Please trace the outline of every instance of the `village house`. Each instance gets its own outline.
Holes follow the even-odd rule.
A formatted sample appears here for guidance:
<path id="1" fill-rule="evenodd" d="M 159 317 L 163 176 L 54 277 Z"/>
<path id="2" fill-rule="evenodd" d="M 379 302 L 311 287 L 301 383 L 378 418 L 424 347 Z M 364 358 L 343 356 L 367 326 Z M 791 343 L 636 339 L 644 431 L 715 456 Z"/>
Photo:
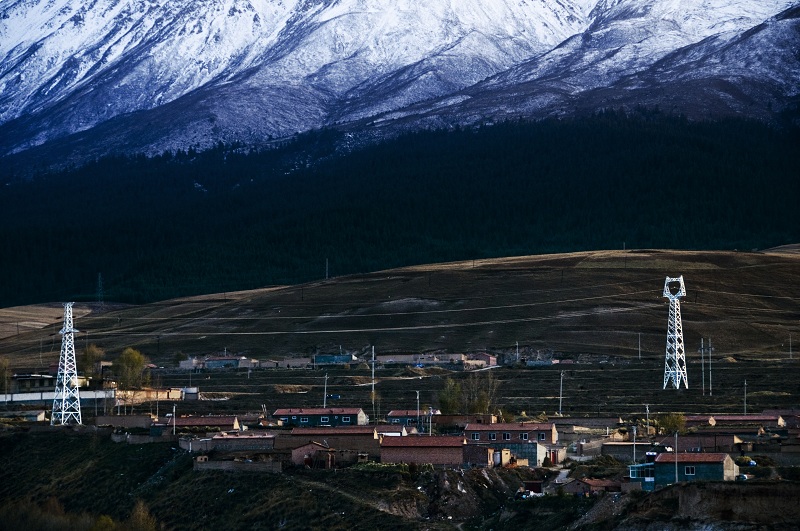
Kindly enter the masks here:
<path id="1" fill-rule="evenodd" d="M 464 465 L 476 467 L 485 467 L 490 468 L 494 466 L 494 461 L 495 449 L 489 446 L 481 445 L 476 445 L 466 444 L 463 449 L 463 461 Z M 504 450 L 508 456 L 508 460 L 503 464 L 507 464 L 510 460 L 510 450 Z"/>
<path id="2" fill-rule="evenodd" d="M 237 416 L 229 416 L 214 415 L 210 416 L 185 416 L 165 417 L 154 423 L 153 426 L 166 430 L 173 429 L 178 432 L 194 431 L 203 430 L 207 432 L 234 431 L 240 430 L 240 425 Z"/>
<path id="3" fill-rule="evenodd" d="M 265 368 L 301 369 L 311 369 L 313 365 L 313 360 L 309 357 L 302 357 L 300 358 L 287 358 L 279 360 L 273 360 L 266 362 L 262 362 L 262 367 Z"/>
<path id="4" fill-rule="evenodd" d="M 657 455 L 653 462 L 629 466 L 629 474 L 631 482 L 641 482 L 643 490 L 650 491 L 676 482 L 676 476 L 678 482 L 695 481 L 734 481 L 739 473 L 739 468 L 728 453 L 695 453 L 691 452 L 683 453 L 665 452 Z"/>
<path id="5" fill-rule="evenodd" d="M 591 495 L 608 492 L 622 492 L 621 482 L 607 479 L 583 478 L 567 483 L 563 487 L 563 491 L 568 494 Z"/>
<path id="6" fill-rule="evenodd" d="M 44 422 L 46 419 L 46 412 L 43 410 L 20 410 L 18 411 L 5 411 L 0 413 L 0 417 L 29 422 Z"/>
<path id="7" fill-rule="evenodd" d="M 316 366 L 325 366 L 348 365 L 355 363 L 357 363 L 358 360 L 355 355 L 349 354 L 317 354 L 313 356 L 313 364 Z"/>
<path id="8" fill-rule="evenodd" d="M 716 424 L 714 417 L 709 415 L 684 415 L 685 429 L 693 428 L 714 427 Z"/>
<path id="9" fill-rule="evenodd" d="M 381 441 L 381 463 L 404 463 L 427 464 L 450 466 L 461 466 L 464 461 L 464 447 L 466 442 L 463 436 L 410 436 L 406 437 L 384 437 Z"/>
<path id="10" fill-rule="evenodd" d="M 677 440 L 677 452 L 682 453 L 686 452 L 701 453 L 737 453 L 741 450 L 743 441 L 740 437 L 732 434 L 691 434 L 679 436 Z M 675 445 L 673 437 L 666 437 L 663 441 L 654 443 L 647 440 L 640 440 L 636 445 L 631 441 L 605 441 L 602 446 L 601 455 L 610 456 L 624 462 L 634 460 L 634 449 L 637 463 L 643 461 L 646 452 L 662 453 L 673 450 Z"/>
<path id="11" fill-rule="evenodd" d="M 100 415 L 95 418 L 95 425 L 100 426 L 109 426 L 129 428 L 135 428 L 146 429 L 151 427 L 156 419 L 154 415 L 148 414 L 142 415 Z"/>
<path id="12" fill-rule="evenodd" d="M 508 448 L 517 459 L 526 459 L 538 466 L 542 466 L 546 457 L 554 464 L 560 462 L 566 455 L 564 447 L 557 446 L 558 434 L 553 424 L 515 423 L 497 423 L 493 424 L 468 424 L 463 431 L 469 445 L 482 445 L 491 447 L 498 451 Z"/>
<path id="13" fill-rule="evenodd" d="M 203 369 L 214 369 L 239 368 L 239 358 L 227 356 L 215 356 L 206 358 L 203 362 Z"/>
<path id="14" fill-rule="evenodd" d="M 624 423 L 620 417 L 553 417 L 547 420 L 556 426 L 556 428 L 562 441 L 570 442 L 584 438 L 588 435 L 608 435 L 622 427 Z"/>
<path id="15" fill-rule="evenodd" d="M 289 408 L 275 410 L 272 415 L 275 419 L 282 421 L 284 426 L 310 427 L 315 426 L 347 426 L 354 425 L 363 426 L 368 424 L 368 417 L 361 408 Z"/>
<path id="16" fill-rule="evenodd" d="M 201 368 L 203 364 L 201 359 L 200 361 L 197 357 L 191 357 L 186 359 L 179 362 L 179 368 L 183 370 L 195 370 Z"/>
<path id="17" fill-rule="evenodd" d="M 800 428 L 800 409 L 770 409 L 762 411 L 762 415 L 773 416 L 778 416 L 782 417 L 786 428 L 791 428 L 793 429 Z"/>
<path id="18" fill-rule="evenodd" d="M 678 452 L 707 452 L 711 453 L 718 452 L 730 453 L 739 452 L 742 441 L 741 437 L 731 434 L 691 434 L 678 436 L 677 449 Z M 667 439 L 670 445 L 674 444 L 671 438 Z"/>
<path id="19" fill-rule="evenodd" d="M 51 392 L 55 390 L 56 379 L 54 375 L 44 374 L 29 373 L 27 374 L 13 374 L 10 380 L 9 393 L 13 394 L 22 393 L 49 391 Z"/>
<path id="20" fill-rule="evenodd" d="M 311 441 L 292 450 L 291 455 L 291 463 L 297 466 L 305 466 L 309 468 L 317 468 L 330 469 L 335 466 L 335 451 L 325 444 L 313 441 Z"/>
<path id="21" fill-rule="evenodd" d="M 453 430 L 462 431 L 469 424 L 493 424 L 497 423 L 497 416 L 492 414 L 451 415 L 435 414 L 430 419 L 434 428 L 440 431 Z"/>
<path id="22" fill-rule="evenodd" d="M 439 411 L 435 409 L 426 409 L 415 410 L 417 409 L 406 410 L 390 410 L 386 417 L 388 424 L 415 427 L 420 431 L 429 431 L 428 426 L 437 425 L 437 420 L 433 417 L 438 417 Z M 419 426 L 417 422 L 419 418 Z"/>
<path id="23" fill-rule="evenodd" d="M 654 474 L 656 486 L 668 485 L 675 482 L 675 464 L 677 460 L 678 481 L 734 481 L 740 470 L 728 453 L 662 453 L 655 457 L 655 467 Z"/>
<path id="24" fill-rule="evenodd" d="M 463 363 L 463 368 L 466 370 L 473 370 L 482 369 L 486 367 L 486 363 L 484 360 L 472 359 L 466 359 Z"/>
<path id="25" fill-rule="evenodd" d="M 289 434 L 281 433 L 276 440 L 276 448 L 294 449 L 311 441 L 321 442 L 330 447 L 334 447 L 338 450 L 345 450 L 361 454 L 365 454 L 370 458 L 376 460 L 380 458 L 380 436 L 376 428 L 372 426 L 340 426 L 336 427 L 294 427 Z"/>
<path id="26" fill-rule="evenodd" d="M 222 452 L 260 452 L 273 449 L 275 438 L 273 434 L 262 432 L 240 432 L 224 432 L 216 434 L 211 438 L 211 442 L 210 449 L 216 450 Z"/>
<path id="27" fill-rule="evenodd" d="M 550 423 L 510 423 L 476 424 L 469 423 L 464 429 L 464 435 L 470 443 L 477 442 L 525 442 L 529 441 L 547 445 L 558 444 L 558 433 L 554 424 Z"/>
<path id="28" fill-rule="evenodd" d="M 470 356 L 471 359 L 483 361 L 484 362 L 484 366 L 491 367 L 497 366 L 497 356 L 488 353 L 482 352 L 480 353 L 476 353 Z"/>
<path id="29" fill-rule="evenodd" d="M 772 415 L 759 414 L 755 415 L 714 415 L 715 425 L 718 428 L 737 428 L 741 427 L 746 428 L 750 427 L 772 429 L 785 427 L 785 420 L 779 415 Z"/>
<path id="30" fill-rule="evenodd" d="M 787 437 L 782 441 L 781 446 L 781 453 L 792 454 L 800 454 L 800 430 L 794 428 L 789 430 Z"/>
<path id="31" fill-rule="evenodd" d="M 376 432 L 381 436 L 406 436 L 417 432 L 413 429 L 409 431 L 405 426 L 380 424 L 375 427 Z"/>
<path id="32" fill-rule="evenodd" d="M 466 355 L 461 354 L 425 353 L 411 354 L 392 353 L 394 354 L 388 354 L 376 355 L 375 359 L 378 364 L 385 365 L 442 365 L 463 363 L 466 359 Z"/>
<path id="33" fill-rule="evenodd" d="M 645 452 L 651 449 L 651 444 L 646 441 L 635 443 L 631 441 L 606 441 L 602 443 L 601 451 L 601 455 L 612 457 L 622 462 L 639 461 L 644 460 Z"/>

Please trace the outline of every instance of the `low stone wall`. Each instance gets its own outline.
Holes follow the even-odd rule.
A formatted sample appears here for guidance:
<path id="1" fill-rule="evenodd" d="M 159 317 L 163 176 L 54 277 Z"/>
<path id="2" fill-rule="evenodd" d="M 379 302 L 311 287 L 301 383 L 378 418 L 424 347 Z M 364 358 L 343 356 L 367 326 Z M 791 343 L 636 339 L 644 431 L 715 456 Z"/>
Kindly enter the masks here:
<path id="1" fill-rule="evenodd" d="M 118 443 L 125 442 L 129 444 L 144 444 L 177 441 L 177 437 L 170 434 L 161 436 L 160 437 L 145 435 L 137 435 L 125 433 L 111 433 L 111 441 Z"/>
<path id="2" fill-rule="evenodd" d="M 597 440 L 584 443 L 578 443 L 578 448 L 577 446 L 579 456 L 597 456 L 601 455 L 603 444 L 607 441 L 603 440 Z"/>
<path id="3" fill-rule="evenodd" d="M 194 460 L 194 470 L 199 471 L 220 470 L 224 471 L 241 472 L 279 473 L 282 471 L 282 462 L 276 461 L 252 462 L 252 463 L 237 461 L 202 461 Z"/>

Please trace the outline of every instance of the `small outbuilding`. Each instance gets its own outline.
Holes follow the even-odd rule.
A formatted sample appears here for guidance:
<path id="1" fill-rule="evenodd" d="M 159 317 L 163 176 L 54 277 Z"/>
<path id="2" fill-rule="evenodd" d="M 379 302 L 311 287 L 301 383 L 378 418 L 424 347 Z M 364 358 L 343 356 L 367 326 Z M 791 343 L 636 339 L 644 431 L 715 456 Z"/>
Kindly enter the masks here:
<path id="1" fill-rule="evenodd" d="M 461 466 L 464 461 L 464 447 L 467 441 L 461 436 L 409 436 L 405 437 L 384 437 L 381 441 L 381 463 L 408 463 L 442 465 Z"/>

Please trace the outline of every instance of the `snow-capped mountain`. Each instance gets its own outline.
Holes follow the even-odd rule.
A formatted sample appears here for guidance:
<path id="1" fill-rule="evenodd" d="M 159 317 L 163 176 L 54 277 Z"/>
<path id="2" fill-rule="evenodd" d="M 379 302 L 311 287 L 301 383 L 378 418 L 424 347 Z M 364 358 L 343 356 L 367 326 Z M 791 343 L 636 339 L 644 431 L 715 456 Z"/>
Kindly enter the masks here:
<path id="1" fill-rule="evenodd" d="M 736 113 L 766 119 L 797 101 L 800 90 L 798 0 L 429 0 L 223 0 L 209 3 L 185 0 L 0 0 L 0 156 L 46 144 L 67 146 L 86 157 L 111 151 L 149 152 L 234 141 L 255 143 L 333 124 L 360 129 L 381 126 L 415 127 L 496 120 L 511 116 L 534 117 L 637 104 L 654 105 L 699 117 Z"/>

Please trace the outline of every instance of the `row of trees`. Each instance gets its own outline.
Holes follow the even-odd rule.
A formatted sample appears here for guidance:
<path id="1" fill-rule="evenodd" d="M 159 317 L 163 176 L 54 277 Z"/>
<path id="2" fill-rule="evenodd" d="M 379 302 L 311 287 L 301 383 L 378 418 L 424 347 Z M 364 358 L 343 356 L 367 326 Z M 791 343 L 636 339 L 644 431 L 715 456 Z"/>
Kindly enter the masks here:
<path id="1" fill-rule="evenodd" d="M 137 349 L 126 347 L 112 364 L 112 371 L 119 386 L 125 389 L 137 389 L 150 384 L 150 373 L 146 370 L 149 360 Z M 96 378 L 100 376 L 99 370 L 99 364 L 105 357 L 105 351 L 101 348 L 94 344 L 89 344 L 83 351 L 77 362 L 79 372 L 89 377 Z"/>
<path id="2" fill-rule="evenodd" d="M 443 389 L 438 394 L 439 406 L 442 414 L 482 414 L 495 413 L 497 406 L 496 401 L 499 382 L 490 370 L 479 373 L 472 372 L 464 381 L 456 381 L 450 378 L 445 380 Z"/>
<path id="3" fill-rule="evenodd" d="M 474 372 L 460 382 L 449 378 L 445 379 L 443 389 L 438 393 L 437 398 L 441 412 L 448 415 L 467 414 L 479 414 L 500 413 L 497 394 L 499 382 L 491 371 L 485 371 L 478 373 Z M 685 433 L 686 425 L 685 416 L 681 413 L 665 413 L 654 418 L 649 422 L 656 428 L 656 432 L 663 435 L 669 435 L 675 433 Z M 641 418 L 636 422 L 641 424 Z"/>
<path id="4" fill-rule="evenodd" d="M 67 512 L 60 501 L 52 496 L 39 505 L 31 501 L 17 502 L 10 504 L 0 504 L 0 527 L 4 529 L 48 530 L 67 529 L 78 531 L 155 531 L 161 528 L 158 521 L 150 512 L 146 503 L 141 500 L 136 501 L 128 518 L 121 521 L 116 521 L 108 515 L 95 515 L 87 513 L 76 514 Z"/>

